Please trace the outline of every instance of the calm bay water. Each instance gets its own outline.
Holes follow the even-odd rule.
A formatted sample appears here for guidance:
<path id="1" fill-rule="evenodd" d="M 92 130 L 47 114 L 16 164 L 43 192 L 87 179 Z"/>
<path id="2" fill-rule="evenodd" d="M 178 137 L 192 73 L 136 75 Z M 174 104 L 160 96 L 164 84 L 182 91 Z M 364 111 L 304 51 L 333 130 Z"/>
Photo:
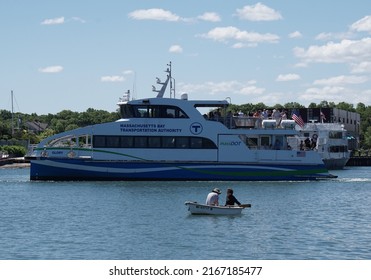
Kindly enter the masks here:
<path id="1" fill-rule="evenodd" d="M 266 259 L 270 260 L 315 259 L 371 259 L 371 167 L 356 167 L 330 173 L 340 176 L 335 180 L 312 182 L 108 182 L 29 182 L 29 169 L 0 169 L 0 259 L 125 259 L 130 260 L 159 259 Z M 207 194 L 215 186 L 222 190 L 221 201 L 225 201 L 225 188 L 232 187 L 237 198 L 243 203 L 252 203 L 252 208 L 244 210 L 242 215 L 233 217 L 223 216 L 191 216 L 183 202 L 187 200 L 204 202 Z"/>

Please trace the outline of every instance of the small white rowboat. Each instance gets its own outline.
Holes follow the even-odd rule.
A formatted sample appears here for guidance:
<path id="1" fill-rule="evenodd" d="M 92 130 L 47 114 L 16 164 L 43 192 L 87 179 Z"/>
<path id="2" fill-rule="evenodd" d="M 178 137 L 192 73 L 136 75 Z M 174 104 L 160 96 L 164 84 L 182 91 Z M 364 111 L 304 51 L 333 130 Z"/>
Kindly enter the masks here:
<path id="1" fill-rule="evenodd" d="M 239 206 L 212 206 L 204 204 L 201 204 L 196 202 L 186 201 L 184 205 L 188 206 L 188 210 L 191 214 L 200 215 L 237 215 L 241 214 L 241 213 L 244 208 L 251 207 L 251 204 L 242 204 Z"/>

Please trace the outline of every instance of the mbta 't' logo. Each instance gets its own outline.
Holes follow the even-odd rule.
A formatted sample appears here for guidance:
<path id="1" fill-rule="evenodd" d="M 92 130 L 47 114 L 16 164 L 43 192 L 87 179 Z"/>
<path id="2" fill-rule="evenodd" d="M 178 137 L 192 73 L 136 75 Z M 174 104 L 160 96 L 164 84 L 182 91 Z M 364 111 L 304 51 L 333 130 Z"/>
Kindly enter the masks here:
<path id="1" fill-rule="evenodd" d="M 197 122 L 193 123 L 190 126 L 190 132 L 195 135 L 196 135 L 200 134 L 203 130 L 203 128 L 201 124 Z"/>

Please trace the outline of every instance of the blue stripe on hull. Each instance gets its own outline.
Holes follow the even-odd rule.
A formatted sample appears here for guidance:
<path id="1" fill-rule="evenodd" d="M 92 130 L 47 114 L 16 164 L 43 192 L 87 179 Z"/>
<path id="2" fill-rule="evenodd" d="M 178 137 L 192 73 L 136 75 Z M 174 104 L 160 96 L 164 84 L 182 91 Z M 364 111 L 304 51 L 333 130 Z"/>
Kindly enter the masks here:
<path id="1" fill-rule="evenodd" d="M 298 180 L 313 180 L 332 177 L 323 165 L 313 166 L 284 165 L 278 165 L 241 164 L 205 163 L 163 163 L 141 162 L 103 161 L 95 161 L 79 159 L 41 159 L 31 161 L 31 167 L 30 176 L 31 180 L 129 180 L 134 181 L 159 180 L 168 181 L 172 180 L 199 181 L 265 181 Z"/>

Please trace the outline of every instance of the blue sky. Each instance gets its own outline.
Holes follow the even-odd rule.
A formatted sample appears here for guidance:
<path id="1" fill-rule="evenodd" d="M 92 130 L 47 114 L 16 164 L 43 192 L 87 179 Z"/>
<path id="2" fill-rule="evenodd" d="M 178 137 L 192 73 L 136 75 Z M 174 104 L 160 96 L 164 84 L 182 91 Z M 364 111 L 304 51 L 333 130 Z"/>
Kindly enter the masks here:
<path id="1" fill-rule="evenodd" d="M 1 41 L 0 64 L 0 88 L 1 96 L 0 109 L 11 110 L 10 93 L 12 89 L 15 97 L 15 111 L 41 114 L 56 113 L 66 109 L 81 112 L 91 108 L 114 111 L 119 97 L 127 90 L 134 90 L 133 98 L 143 98 L 155 96 L 152 89 L 157 77 L 165 79 L 166 63 L 172 62 L 173 77 L 176 81 L 176 97 L 186 91 L 191 99 L 224 99 L 229 96 L 234 104 L 256 103 L 262 102 L 270 106 L 296 101 L 305 106 L 325 100 L 337 103 L 344 101 L 355 105 L 360 102 L 371 106 L 371 7 L 367 0 L 344 1 L 320 0 L 304 1 L 228 1 L 194 0 L 180 1 L 108 0 L 104 1 L 0 0 L 0 31 Z"/>

